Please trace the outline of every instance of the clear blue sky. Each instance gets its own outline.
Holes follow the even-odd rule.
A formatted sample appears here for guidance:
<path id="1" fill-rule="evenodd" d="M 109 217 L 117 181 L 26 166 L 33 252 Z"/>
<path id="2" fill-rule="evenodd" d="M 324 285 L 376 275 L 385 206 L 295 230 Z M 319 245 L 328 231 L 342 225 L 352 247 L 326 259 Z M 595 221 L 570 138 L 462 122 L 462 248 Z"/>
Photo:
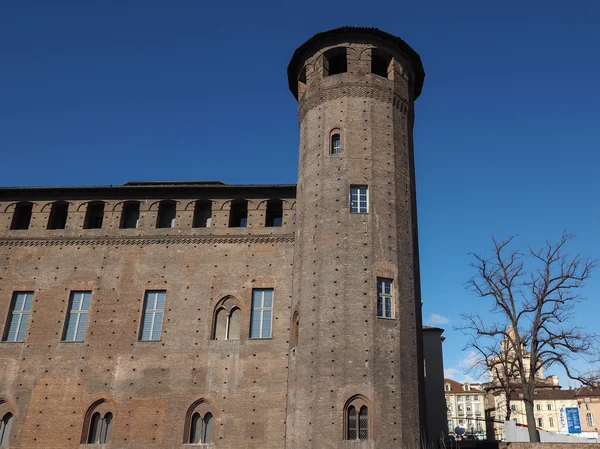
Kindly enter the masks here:
<path id="1" fill-rule="evenodd" d="M 452 327 L 460 323 L 459 312 L 489 309 L 463 287 L 471 273 L 468 252 L 488 250 L 490 235 L 519 234 L 522 245 L 558 238 L 564 227 L 578 236 L 570 249 L 600 257 L 600 152 L 600 2 L 594 0 L 416 1 L 238 1 L 155 1 L 5 0 L 0 2 L 0 185 L 79 185 L 120 184 L 130 180 L 182 180 L 219 179 L 231 183 L 296 183 L 298 132 L 295 100 L 287 89 L 286 66 L 295 48 L 316 32 L 344 25 L 375 26 L 402 37 L 421 54 L 427 75 L 423 92 L 416 105 L 415 139 L 424 313 L 427 324 L 435 313 L 446 318 L 445 364 L 455 375 L 460 375 L 464 337 Z M 600 331 L 600 267 L 586 289 L 589 300 L 581 306 L 577 319 L 591 330 Z"/>

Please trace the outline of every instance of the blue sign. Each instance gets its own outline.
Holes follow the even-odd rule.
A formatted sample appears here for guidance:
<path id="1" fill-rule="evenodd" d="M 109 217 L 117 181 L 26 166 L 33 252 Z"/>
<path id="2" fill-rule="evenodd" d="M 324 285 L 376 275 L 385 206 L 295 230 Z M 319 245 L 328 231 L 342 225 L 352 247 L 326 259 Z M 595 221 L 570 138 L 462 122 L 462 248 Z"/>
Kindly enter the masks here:
<path id="1" fill-rule="evenodd" d="M 579 415 L 577 407 L 567 407 L 565 410 L 567 419 L 568 431 L 570 434 L 575 433 L 582 433 Z"/>

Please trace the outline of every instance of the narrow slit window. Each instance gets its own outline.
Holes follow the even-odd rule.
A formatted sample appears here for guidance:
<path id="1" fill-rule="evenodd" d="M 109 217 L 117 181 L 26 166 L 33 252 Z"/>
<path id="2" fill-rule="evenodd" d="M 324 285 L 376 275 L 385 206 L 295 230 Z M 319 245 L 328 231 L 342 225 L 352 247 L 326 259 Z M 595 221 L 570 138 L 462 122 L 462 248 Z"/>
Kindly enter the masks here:
<path id="1" fill-rule="evenodd" d="M 280 200 L 270 200 L 267 202 L 266 217 L 266 227 L 281 227 L 283 223 L 283 202 Z"/>
<path id="2" fill-rule="evenodd" d="M 357 415 L 355 406 L 350 406 L 347 412 L 348 416 L 347 417 L 348 422 L 347 423 L 347 440 L 357 440 Z"/>
<path id="3" fill-rule="evenodd" d="M 347 57 L 346 48 L 335 48 L 325 53 L 323 60 L 324 62 L 324 76 L 329 76 L 333 75 L 347 72 Z"/>
<path id="4" fill-rule="evenodd" d="M 362 213 L 360 214 L 368 213 L 368 186 L 351 186 L 350 191 L 350 213 Z"/>
<path id="5" fill-rule="evenodd" d="M 332 155 L 335 155 L 340 154 L 341 150 L 341 137 L 339 133 L 336 133 L 331 136 L 331 146 L 330 151 Z"/>
<path id="6" fill-rule="evenodd" d="M 212 214 L 212 202 L 199 200 L 195 204 L 193 223 L 193 228 L 203 228 L 211 226 Z"/>
<path id="7" fill-rule="evenodd" d="M 68 213 L 68 209 L 69 205 L 65 202 L 56 202 L 52 204 L 49 218 L 48 223 L 47 229 L 56 230 L 65 229 Z"/>
<path id="8" fill-rule="evenodd" d="M 369 434 L 368 427 L 369 429 L 368 416 L 368 408 L 365 404 L 360 408 L 359 415 L 359 440 L 369 440 Z"/>
<path id="9" fill-rule="evenodd" d="M 13 295 L 12 305 L 7 330 L 3 341 L 10 342 L 23 342 L 25 338 L 28 323 L 31 311 L 33 292 L 15 292 Z"/>
<path id="10" fill-rule="evenodd" d="M 140 202 L 128 202 L 123 205 L 123 208 L 121 218 L 120 228 L 125 229 L 134 229 L 138 227 L 138 223 L 140 214 Z"/>
<path id="11" fill-rule="evenodd" d="M 10 229 L 13 230 L 26 230 L 29 228 L 32 214 L 33 203 L 18 203 L 15 207 Z"/>
<path id="12" fill-rule="evenodd" d="M 392 281 L 391 279 L 377 278 L 377 316 L 384 318 L 393 318 L 393 310 Z"/>
<path id="13" fill-rule="evenodd" d="M 260 339 L 263 338 L 271 338 L 272 326 L 273 302 L 273 289 L 254 289 L 253 291 L 250 330 L 250 338 Z"/>
<path id="14" fill-rule="evenodd" d="M 166 291 L 147 291 L 145 296 L 144 307 L 141 330 L 140 340 L 145 341 L 160 341 L 163 319 Z"/>
<path id="15" fill-rule="evenodd" d="M 92 202 L 88 204 L 86 214 L 84 222 L 84 229 L 98 229 L 102 228 L 104 213 L 105 204 L 101 202 Z"/>
<path id="16" fill-rule="evenodd" d="M 158 212 L 156 228 L 173 228 L 175 224 L 176 214 L 176 205 L 175 201 L 161 201 L 159 205 Z"/>
<path id="17" fill-rule="evenodd" d="M 236 200 L 231 203 L 229 222 L 229 227 L 246 227 L 248 218 L 248 202 L 245 200 Z"/>
<path id="18" fill-rule="evenodd" d="M 91 295 L 91 292 L 87 291 L 82 291 L 80 292 L 72 292 L 69 305 L 69 309 L 67 317 L 67 322 L 63 337 L 63 341 L 75 342 L 78 341 L 84 341 L 85 332 Z"/>

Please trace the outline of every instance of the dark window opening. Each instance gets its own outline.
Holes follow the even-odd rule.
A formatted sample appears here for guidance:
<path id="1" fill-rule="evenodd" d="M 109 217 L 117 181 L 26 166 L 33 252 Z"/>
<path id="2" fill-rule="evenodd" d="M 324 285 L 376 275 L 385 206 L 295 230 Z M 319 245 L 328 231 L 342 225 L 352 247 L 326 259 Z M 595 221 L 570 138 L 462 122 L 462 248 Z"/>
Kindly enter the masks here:
<path id="1" fill-rule="evenodd" d="M 123 205 L 120 228 L 125 229 L 130 229 L 137 228 L 139 219 L 140 211 L 140 202 L 128 202 Z"/>
<path id="2" fill-rule="evenodd" d="M 347 57 L 345 48 L 336 48 L 326 53 L 324 57 L 324 76 L 329 76 L 341 73 L 347 72 Z"/>
<path id="3" fill-rule="evenodd" d="M 266 220 L 265 227 L 281 227 L 283 223 L 283 202 L 280 200 L 270 200 L 267 203 L 266 216 Z"/>
<path id="4" fill-rule="evenodd" d="M 88 203 L 86 214 L 84 222 L 84 229 L 101 229 L 103 221 L 105 204 L 98 202 Z"/>
<path id="5" fill-rule="evenodd" d="M 12 220 L 10 230 L 24 230 L 28 229 L 30 224 L 32 213 L 32 203 L 18 203 L 15 208 Z"/>
<path id="6" fill-rule="evenodd" d="M 68 203 L 64 202 L 55 202 L 52 206 L 48 222 L 47 229 L 54 230 L 65 229 L 68 213 Z"/>
<path id="7" fill-rule="evenodd" d="M 307 86 L 306 85 L 307 81 L 306 80 L 306 67 L 303 67 L 298 77 L 298 100 L 300 100 L 304 94 L 306 90 Z"/>
<path id="8" fill-rule="evenodd" d="M 236 200 L 231 203 L 230 215 L 229 222 L 229 227 L 247 227 L 248 211 L 248 202 L 245 200 Z"/>
<path id="9" fill-rule="evenodd" d="M 176 203 L 173 201 L 162 201 L 159 205 L 158 212 L 156 228 L 173 228 L 175 224 L 176 212 Z"/>
<path id="10" fill-rule="evenodd" d="M 388 78 L 389 67 L 391 60 L 391 58 L 384 56 L 380 54 L 373 53 L 371 60 L 371 73 L 372 73 L 385 78 Z"/>
<path id="11" fill-rule="evenodd" d="M 212 209 L 212 202 L 208 201 L 200 201 L 200 200 L 196 202 L 195 207 L 193 221 L 193 227 L 198 228 L 211 227 Z"/>
<path id="12" fill-rule="evenodd" d="M 332 135 L 331 140 L 331 145 L 330 152 L 332 155 L 339 154 L 341 151 L 341 138 L 340 134 L 337 134 L 337 133 Z"/>

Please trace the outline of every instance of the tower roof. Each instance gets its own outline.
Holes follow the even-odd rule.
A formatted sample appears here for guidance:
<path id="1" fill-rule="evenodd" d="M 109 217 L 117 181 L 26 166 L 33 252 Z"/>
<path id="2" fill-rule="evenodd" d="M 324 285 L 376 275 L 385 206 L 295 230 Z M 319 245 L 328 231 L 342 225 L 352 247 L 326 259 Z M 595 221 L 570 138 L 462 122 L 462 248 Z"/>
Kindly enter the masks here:
<path id="1" fill-rule="evenodd" d="M 416 76 L 415 83 L 415 99 L 419 96 L 422 90 L 425 74 L 423 66 L 419 54 L 408 45 L 405 41 L 398 37 L 373 27 L 344 26 L 330 30 L 321 32 L 314 35 L 299 47 L 297 48 L 292 57 L 287 69 L 289 88 L 293 95 L 298 99 L 298 91 L 297 80 L 300 67 L 307 52 L 319 47 L 319 42 L 324 39 L 347 35 L 369 35 L 389 42 L 395 45 L 409 58 Z"/>

